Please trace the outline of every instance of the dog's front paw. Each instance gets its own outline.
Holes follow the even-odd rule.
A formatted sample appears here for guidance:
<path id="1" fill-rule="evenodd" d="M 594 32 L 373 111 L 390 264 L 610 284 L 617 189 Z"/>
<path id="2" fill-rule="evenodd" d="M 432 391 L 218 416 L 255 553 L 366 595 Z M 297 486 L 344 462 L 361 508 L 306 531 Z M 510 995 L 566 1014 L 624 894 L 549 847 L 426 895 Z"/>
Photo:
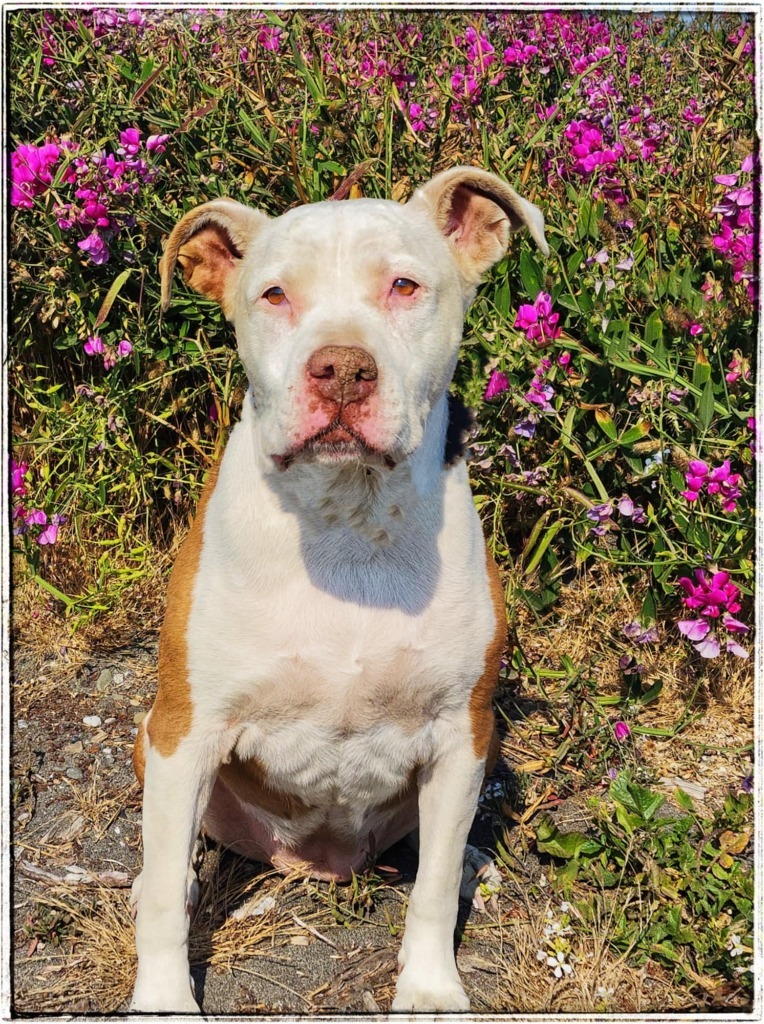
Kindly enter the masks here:
<path id="1" fill-rule="evenodd" d="M 201 1014 L 201 1010 L 194 996 L 192 982 L 186 972 L 186 980 L 179 979 L 172 983 L 166 978 L 148 978 L 139 972 L 129 1009 L 129 1013 L 152 1013 Z"/>
<path id="2" fill-rule="evenodd" d="M 468 1012 L 470 1008 L 470 1001 L 457 975 L 449 973 L 445 974 L 431 970 L 414 972 L 409 968 L 403 970 L 398 979 L 395 997 L 392 1004 L 392 1011 L 396 1013 L 407 1013 Z"/>

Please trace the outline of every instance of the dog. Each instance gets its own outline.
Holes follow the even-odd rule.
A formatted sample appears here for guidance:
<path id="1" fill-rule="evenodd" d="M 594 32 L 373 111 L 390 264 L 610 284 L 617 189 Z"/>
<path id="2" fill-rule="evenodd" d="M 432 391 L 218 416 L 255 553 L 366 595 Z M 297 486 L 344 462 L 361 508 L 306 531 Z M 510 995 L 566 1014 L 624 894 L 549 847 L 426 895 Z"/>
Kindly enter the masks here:
<path id="1" fill-rule="evenodd" d="M 187 212 L 172 231 L 160 263 L 162 309 L 167 310 L 177 263 L 189 287 L 218 302 L 234 327 L 250 390 L 222 458 L 209 474 L 195 520 L 173 567 L 159 647 L 157 696 L 137 735 L 134 764 L 143 788 L 144 867 L 134 887 L 138 967 L 131 1011 L 200 1013 L 189 976 L 188 929 L 194 882 L 192 855 L 199 830 L 249 858 L 318 878 L 346 880 L 397 841 L 418 829 L 419 864 L 406 915 L 393 1012 L 467 1011 L 470 1004 L 457 972 L 453 944 L 465 847 L 490 754 L 498 746 L 492 704 L 506 633 L 505 597 L 496 565 L 487 551 L 463 459 L 444 457 L 449 435 L 449 387 L 456 364 L 465 313 L 486 270 L 505 254 L 510 233 L 525 227 L 546 255 L 543 213 L 494 174 L 468 166 L 438 173 L 404 204 L 377 199 L 314 203 L 273 218 L 229 199 L 212 200 Z"/>

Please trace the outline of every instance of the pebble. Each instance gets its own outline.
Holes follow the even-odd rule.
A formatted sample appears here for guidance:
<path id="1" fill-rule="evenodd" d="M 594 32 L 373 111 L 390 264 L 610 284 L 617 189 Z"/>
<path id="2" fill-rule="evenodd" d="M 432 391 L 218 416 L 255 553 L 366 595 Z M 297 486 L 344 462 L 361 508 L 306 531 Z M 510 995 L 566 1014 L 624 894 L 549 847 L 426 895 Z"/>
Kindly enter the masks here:
<path id="1" fill-rule="evenodd" d="M 110 688 L 114 680 L 114 673 L 109 667 L 101 671 L 96 682 L 96 689 L 100 692 L 104 692 Z"/>
<path id="2" fill-rule="evenodd" d="M 117 685 L 121 685 L 123 682 L 125 677 L 123 673 L 118 672 L 113 674 L 113 682 Z"/>
<path id="3" fill-rule="evenodd" d="M 82 770 L 76 767 L 67 768 L 65 773 L 68 778 L 75 780 L 82 780 L 84 776 Z"/>
<path id="4" fill-rule="evenodd" d="M 18 719 L 16 723 L 18 729 L 23 730 L 28 729 L 28 723 L 22 719 Z"/>
<path id="5" fill-rule="evenodd" d="M 100 727 L 101 723 L 101 718 L 95 714 L 91 716 L 85 716 L 82 721 L 85 725 L 89 727 L 94 728 Z"/>

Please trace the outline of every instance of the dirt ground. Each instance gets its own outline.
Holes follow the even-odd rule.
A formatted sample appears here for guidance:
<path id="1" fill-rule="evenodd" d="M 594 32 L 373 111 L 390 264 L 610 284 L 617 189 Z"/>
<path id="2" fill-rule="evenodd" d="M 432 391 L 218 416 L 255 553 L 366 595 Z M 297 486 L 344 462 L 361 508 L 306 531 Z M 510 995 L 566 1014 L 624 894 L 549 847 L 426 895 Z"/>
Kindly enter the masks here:
<path id="1" fill-rule="evenodd" d="M 129 888 L 140 866 L 140 793 L 132 772 L 132 746 L 138 722 L 151 705 L 155 688 L 157 638 L 149 631 L 139 642 L 118 650 L 87 650 L 69 645 L 64 632 L 58 646 L 17 648 L 14 658 L 14 721 L 12 749 L 14 916 L 13 1010 L 20 1015 L 110 1013 L 126 1010 L 135 970 Z M 383 855 L 377 869 L 348 887 L 286 879 L 210 845 L 201 856 L 201 897 L 190 931 L 193 975 L 207 1013 L 268 1014 L 387 1013 L 391 1005 L 406 902 L 416 871 L 416 854 L 401 843 Z M 545 865 L 534 852 L 527 808 L 549 807 L 560 826 L 581 827 L 587 820 L 583 802 L 550 800 L 542 770 L 518 799 L 515 770 L 531 771 L 528 748 L 508 729 L 491 791 L 479 811 L 470 841 L 494 855 L 498 835 L 505 847 L 500 892 L 461 905 L 457 961 L 475 1013 L 697 1011 L 714 1002 L 683 993 L 655 962 L 634 968 L 609 952 L 605 925 L 577 946 L 577 967 L 571 978 L 556 979 L 537 961 L 542 932 L 561 902 L 548 884 Z M 692 780 L 699 800 L 713 806 L 729 789 L 730 781 L 751 773 L 751 721 L 747 712 L 736 722 L 707 716 L 659 751 L 667 794 L 679 779 Z M 743 996 L 733 994 L 720 1009 L 745 1009 Z M 642 739 L 643 756 L 656 757 L 656 740 Z"/>

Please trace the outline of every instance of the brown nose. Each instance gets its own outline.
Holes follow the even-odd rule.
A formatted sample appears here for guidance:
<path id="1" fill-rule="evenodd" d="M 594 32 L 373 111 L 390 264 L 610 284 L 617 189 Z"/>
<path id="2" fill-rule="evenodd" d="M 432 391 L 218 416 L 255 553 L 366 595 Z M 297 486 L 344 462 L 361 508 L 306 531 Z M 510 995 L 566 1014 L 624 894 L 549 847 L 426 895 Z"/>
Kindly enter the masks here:
<path id="1" fill-rule="evenodd" d="M 344 405 L 365 400 L 376 388 L 378 372 L 375 361 L 369 353 L 358 347 L 332 345 L 316 350 L 308 361 L 307 369 L 311 387 L 323 397 Z"/>

